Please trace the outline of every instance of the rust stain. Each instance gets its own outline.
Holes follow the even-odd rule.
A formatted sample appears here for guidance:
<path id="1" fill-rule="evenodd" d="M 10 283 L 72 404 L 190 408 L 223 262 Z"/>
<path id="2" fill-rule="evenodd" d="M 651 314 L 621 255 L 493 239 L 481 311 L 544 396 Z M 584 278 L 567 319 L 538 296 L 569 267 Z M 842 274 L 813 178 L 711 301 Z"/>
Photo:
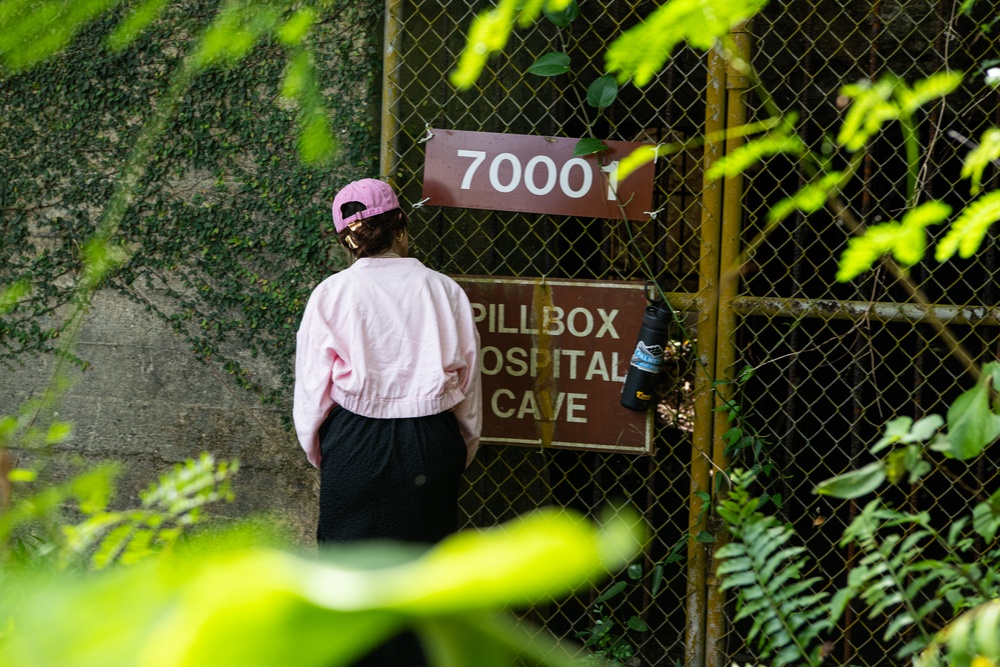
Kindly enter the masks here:
<path id="1" fill-rule="evenodd" d="M 539 281 L 534 284 L 532 300 L 533 329 L 538 331 L 532 335 L 532 344 L 538 351 L 538 367 L 534 385 L 534 391 L 541 417 L 536 421 L 541 447 L 549 447 L 554 440 L 555 428 L 555 412 L 554 399 L 558 392 L 553 363 L 555 343 L 554 337 L 550 334 L 546 317 L 554 305 L 551 287 L 543 281 Z"/>

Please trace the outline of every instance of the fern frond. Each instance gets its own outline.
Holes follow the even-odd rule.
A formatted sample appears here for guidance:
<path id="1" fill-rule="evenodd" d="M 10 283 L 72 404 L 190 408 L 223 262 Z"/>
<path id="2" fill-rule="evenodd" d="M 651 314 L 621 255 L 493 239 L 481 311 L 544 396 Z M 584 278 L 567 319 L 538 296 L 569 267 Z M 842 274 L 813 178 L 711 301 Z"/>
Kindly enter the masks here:
<path id="1" fill-rule="evenodd" d="M 939 605 L 926 603 L 926 591 L 932 591 L 929 597 L 935 599 L 933 592 L 946 570 L 923 558 L 928 543 L 933 540 L 935 534 L 927 527 L 929 519 L 925 514 L 909 514 L 886 508 L 877 499 L 870 502 L 845 531 L 845 540 L 857 542 L 864 554 L 849 576 L 849 598 L 858 595 L 869 607 L 868 618 L 888 617 L 889 622 L 883 638 L 888 640 L 907 630 L 914 630 L 914 637 L 896 655 L 904 658 L 931 642 L 932 637 L 926 627 L 926 619 Z M 884 528 L 901 527 L 907 532 L 880 535 Z"/>
<path id="2" fill-rule="evenodd" d="M 820 581 L 818 577 L 802 579 L 802 574 L 807 568 L 804 547 L 790 544 L 795 537 L 791 529 L 774 518 L 756 511 L 757 501 L 751 498 L 747 488 L 752 478 L 736 470 L 732 475 L 734 485 L 727 500 L 717 508 L 733 537 L 732 541 L 718 550 L 716 556 L 720 561 L 717 572 L 722 578 L 721 589 L 738 591 L 736 619 L 752 619 L 746 639 L 747 643 L 755 643 L 761 653 L 761 661 L 768 660 L 777 667 L 794 664 L 815 667 L 820 663 L 819 635 L 831 628 L 826 593 L 812 593 L 812 587 Z"/>
<path id="3" fill-rule="evenodd" d="M 211 455 L 204 452 L 200 458 L 176 465 L 171 472 L 161 476 L 159 482 L 140 495 L 143 507 L 125 512 L 105 512 L 103 502 L 85 504 L 81 499 L 81 510 L 88 515 L 80 524 L 64 526 L 62 530 L 65 541 L 62 557 L 66 564 L 71 557 L 89 554 L 90 565 L 97 571 L 115 563 L 132 564 L 176 542 L 184 530 L 198 522 L 203 508 L 211 503 L 232 500 L 231 479 L 238 469 L 238 461 L 216 463 Z"/>

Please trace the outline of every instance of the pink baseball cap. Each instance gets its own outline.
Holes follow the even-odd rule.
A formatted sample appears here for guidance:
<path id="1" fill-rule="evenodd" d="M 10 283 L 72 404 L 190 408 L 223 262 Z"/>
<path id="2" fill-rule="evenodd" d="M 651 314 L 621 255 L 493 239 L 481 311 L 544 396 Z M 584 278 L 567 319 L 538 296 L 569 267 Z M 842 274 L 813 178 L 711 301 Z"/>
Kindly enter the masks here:
<path id="1" fill-rule="evenodd" d="M 377 179 L 365 178 L 351 183 L 339 191 L 335 197 L 332 206 L 332 211 L 336 230 L 339 234 L 352 222 L 358 221 L 399 208 L 399 201 L 391 186 L 385 182 Z M 364 210 L 343 218 L 340 207 L 348 202 L 359 202 L 365 206 Z"/>

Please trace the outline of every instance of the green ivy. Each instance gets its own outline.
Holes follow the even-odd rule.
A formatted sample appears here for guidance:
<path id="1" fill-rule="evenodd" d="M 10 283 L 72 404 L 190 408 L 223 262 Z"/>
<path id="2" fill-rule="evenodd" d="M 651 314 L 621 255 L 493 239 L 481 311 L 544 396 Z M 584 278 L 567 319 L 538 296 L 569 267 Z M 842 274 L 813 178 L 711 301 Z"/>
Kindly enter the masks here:
<path id="1" fill-rule="evenodd" d="M 288 394 L 295 330 L 312 286 L 339 266 L 320 230 L 328 222 L 331 196 L 347 181 L 376 174 L 378 152 L 376 107 L 381 58 L 375 41 L 382 3 L 366 0 L 327 10 L 325 4 L 290 13 L 279 31 L 259 35 L 254 47 L 239 61 L 225 60 L 193 76 L 153 153 L 109 249 L 120 260 L 100 284 L 124 294 L 171 325 L 201 358 L 219 366 L 268 403 Z M 133 2 L 100 16 L 81 29 L 61 54 L 5 79 L 0 132 L 0 286 L 30 284 L 30 294 L 0 315 L 0 362 L 8 366 L 25 356 L 56 352 L 69 323 L 56 316 L 75 299 L 86 247 L 144 126 L 201 32 L 235 4 L 208 0 L 167 3 L 158 19 L 123 49 Z M 337 143 L 334 161 L 303 164 L 302 143 L 322 148 L 323 142 L 302 140 L 322 135 Z M 279 377 L 258 376 L 242 361 L 248 355 L 272 361 Z"/>

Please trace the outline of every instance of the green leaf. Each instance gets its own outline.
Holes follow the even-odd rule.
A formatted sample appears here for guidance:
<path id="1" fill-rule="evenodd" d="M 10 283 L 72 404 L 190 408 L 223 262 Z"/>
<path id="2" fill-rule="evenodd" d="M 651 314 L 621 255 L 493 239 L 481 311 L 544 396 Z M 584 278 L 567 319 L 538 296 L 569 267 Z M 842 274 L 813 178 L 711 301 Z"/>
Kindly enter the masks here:
<path id="1" fill-rule="evenodd" d="M 920 107 L 934 100 L 941 98 L 954 91 L 961 83 L 964 77 L 961 73 L 944 71 L 933 74 L 927 78 L 916 81 L 911 89 L 903 85 L 898 87 L 896 93 L 901 105 L 901 112 L 906 115 L 911 115 Z"/>
<path id="2" fill-rule="evenodd" d="M 522 0 L 500 0 L 494 9 L 482 11 L 475 17 L 469 30 L 466 42 L 456 66 L 449 75 L 449 80 L 459 90 L 466 90 L 472 87 L 480 75 L 489 57 L 503 49 L 508 40 L 515 22 L 524 28 L 536 19 L 543 9 L 552 12 L 561 12 L 569 6 L 571 0 L 530 0 L 526 2 Z"/>
<path id="3" fill-rule="evenodd" d="M 221 10 L 202 37 L 196 49 L 193 60 L 196 66 L 203 68 L 218 64 L 232 64 L 242 59 L 264 35 L 274 29 L 280 17 L 276 9 L 265 5 L 257 5 L 255 11 L 249 12 L 239 3 L 229 3 Z"/>
<path id="4" fill-rule="evenodd" d="M 621 183 L 638 169 L 651 162 L 655 162 L 658 157 L 665 156 L 682 151 L 685 146 L 681 143 L 639 146 L 619 161 L 618 170 L 618 178 Z"/>
<path id="5" fill-rule="evenodd" d="M 29 483 L 37 480 L 37 472 L 33 470 L 20 468 L 11 470 L 7 474 L 7 481 L 14 483 Z"/>
<path id="6" fill-rule="evenodd" d="M 535 75 L 548 77 L 555 76 L 568 72 L 570 69 L 570 59 L 569 55 L 563 52 L 551 52 L 540 57 L 529 67 L 528 72 Z"/>
<path id="7" fill-rule="evenodd" d="M 624 581 L 618 581 L 613 584 L 606 590 L 599 597 L 595 599 L 594 603 L 599 604 L 613 598 L 626 589 L 628 583 Z"/>
<path id="8" fill-rule="evenodd" d="M 422 643 L 426 648 L 432 665 L 482 665 L 482 667 L 507 667 L 518 663 L 516 651 L 511 647 L 497 644 L 496 638 L 473 623 L 469 623 L 463 618 L 457 623 L 451 620 L 437 619 L 428 619 L 418 622 L 417 629 Z M 487 624 L 491 622 L 488 617 L 478 619 L 480 623 Z M 490 651 L 484 651 L 483 646 L 490 646 Z"/>
<path id="9" fill-rule="evenodd" d="M 891 254 L 903 266 L 910 266 L 923 259 L 926 246 L 925 226 L 939 223 L 948 217 L 952 208 L 943 202 L 933 201 L 921 205 L 906 214 L 901 223 L 889 222 L 869 227 L 862 234 L 851 239 L 841 257 L 840 264 L 836 279 L 841 282 L 847 282 L 868 270 L 885 254 Z"/>
<path id="10" fill-rule="evenodd" d="M 893 419 L 886 423 L 885 432 L 882 438 L 873 445 L 870 450 L 873 455 L 881 451 L 886 447 L 901 440 L 909 431 L 913 421 L 910 417 L 903 416 Z"/>
<path id="11" fill-rule="evenodd" d="M 721 561 L 716 570 L 717 575 L 729 574 L 747 570 L 752 568 L 754 563 L 749 556 L 742 555 L 741 549 L 742 544 L 732 548 L 730 544 L 727 544 L 717 550 L 715 555 Z"/>
<path id="12" fill-rule="evenodd" d="M 981 374 L 992 379 L 993 390 L 1000 391 L 1000 362 L 996 361 L 992 361 L 984 364 L 981 371 Z"/>
<path id="13" fill-rule="evenodd" d="M 980 454 L 985 447 L 1000 437 L 1000 416 L 993 411 L 990 401 L 989 376 L 982 376 L 976 386 L 960 395 L 950 406 L 947 416 L 949 448 L 944 451 L 945 455 L 961 460 L 967 460 Z"/>
<path id="14" fill-rule="evenodd" d="M 418 632 L 436 632 L 425 623 L 473 623 L 478 629 L 443 631 L 429 640 L 448 655 L 465 655 L 473 639 L 485 653 L 510 649 L 534 658 L 524 632 L 513 640 L 485 618 L 507 604 L 522 605 L 570 591 L 635 557 L 642 539 L 635 514 L 616 514 L 599 531 L 578 514 L 544 509 L 498 527 L 455 534 L 414 558 L 412 549 L 403 551 L 406 558 L 366 569 L 337 563 L 350 549 L 332 550 L 317 557 L 298 557 L 272 549 L 229 546 L 207 536 L 160 560 L 80 580 L 66 575 L 21 582 L 32 595 L 4 595 L 5 611 L 16 602 L 17 632 L 5 636 L 0 648 L 0 663 L 7 665 L 110 665 L 141 664 L 151 667 L 190 667 L 217 664 L 289 664 L 305 667 L 349 664 L 412 619 Z M 37 642 L 40 631 L 56 633 L 60 642 Z M 380 545 L 381 553 L 394 553 L 394 546 Z M 568 657 L 553 664 L 569 666 Z"/>
<path id="15" fill-rule="evenodd" d="M 889 222 L 868 227 L 861 236 L 854 237 L 849 240 L 847 248 L 842 253 L 836 278 L 840 282 L 848 282 L 869 269 L 886 254 L 888 254 L 905 235 L 900 224 L 893 222 Z"/>
<path id="16" fill-rule="evenodd" d="M 924 442 L 932 439 L 945 422 L 944 418 L 936 414 L 931 414 L 917 421 L 906 435 L 902 439 L 903 443 Z"/>
<path id="17" fill-rule="evenodd" d="M 30 282 L 26 279 L 21 279 L 13 283 L 8 287 L 0 291 L 0 314 L 11 311 L 16 305 L 30 294 L 31 290 Z"/>
<path id="18" fill-rule="evenodd" d="M 706 177 L 710 180 L 736 176 L 766 157 L 782 154 L 801 155 L 805 150 L 805 146 L 798 135 L 788 135 L 781 133 L 771 133 L 761 138 L 745 144 L 714 162 L 706 173 Z"/>
<path id="19" fill-rule="evenodd" d="M 552 23 L 558 27 L 565 28 L 577 18 L 579 14 L 579 6 L 576 0 L 571 0 L 562 10 L 552 10 L 547 7 L 543 12 L 544 16 Z"/>
<path id="20" fill-rule="evenodd" d="M 513 26 L 512 13 L 514 3 L 508 2 L 491 11 L 485 11 L 476 16 L 469 30 L 466 44 L 460 56 L 457 66 L 449 75 L 451 83 L 459 90 L 470 89 L 480 75 L 489 56 L 501 50 L 506 44 Z M 506 12 L 503 7 L 511 7 Z"/>
<path id="21" fill-rule="evenodd" d="M 976 505 L 973 511 L 973 530 L 985 539 L 988 543 L 993 541 L 1000 527 L 1000 492 L 996 492 L 985 502 L 980 503 Z"/>
<path id="22" fill-rule="evenodd" d="M 640 23 L 626 31 L 609 46 L 605 53 L 605 70 L 616 76 L 620 84 L 632 78 L 638 88 L 647 85 L 663 67 L 675 47 L 685 41 L 693 47 L 707 51 L 733 27 L 753 16 L 766 5 L 766 0 L 724 0 L 707 4 L 698 0 L 673 0 L 662 5 Z"/>
<path id="23" fill-rule="evenodd" d="M 960 257 L 969 258 L 978 250 L 990 226 L 1000 218 L 1000 190 L 989 193 L 981 197 L 965 208 L 954 222 L 948 232 L 938 245 L 936 250 L 935 257 L 939 262 L 949 259 L 958 251 Z"/>
<path id="24" fill-rule="evenodd" d="M 714 543 L 716 540 L 715 536 L 708 532 L 703 530 L 698 533 L 695 538 L 697 542 L 706 543 Z"/>
<path id="25" fill-rule="evenodd" d="M 568 9 L 570 4 L 576 0 L 517 0 L 515 7 L 519 12 L 517 19 L 517 25 L 522 28 L 528 27 L 538 19 L 545 11 L 551 12 L 560 12 Z"/>
<path id="26" fill-rule="evenodd" d="M 961 173 L 962 178 L 971 178 L 970 190 L 971 194 L 976 195 L 980 192 L 982 175 L 986 167 L 1000 158 L 1000 129 L 994 128 L 988 128 L 981 136 L 979 145 L 966 156 Z"/>
<path id="27" fill-rule="evenodd" d="M 121 51 L 129 45 L 159 17 L 168 4 L 168 0 L 147 0 L 133 9 L 131 13 L 119 24 L 108 38 L 109 48 L 113 51 Z"/>
<path id="28" fill-rule="evenodd" d="M 95 287 L 114 269 L 122 265 L 129 258 L 129 253 L 123 246 L 95 236 L 87 241 L 83 249 L 83 256 L 84 266 L 82 282 L 87 287 Z"/>
<path id="29" fill-rule="evenodd" d="M 851 499 L 858 498 L 873 491 L 881 485 L 886 479 L 885 464 L 881 461 L 875 461 L 860 468 L 834 477 L 819 483 L 814 489 L 815 493 L 843 499 Z"/>
<path id="30" fill-rule="evenodd" d="M 608 146 L 603 141 L 593 138 L 585 138 L 578 141 L 574 148 L 573 155 L 579 157 L 599 153 L 608 150 Z"/>
<path id="31" fill-rule="evenodd" d="M 47 445 L 58 444 L 65 441 L 72 433 L 72 424 L 65 422 L 54 422 L 48 428 L 45 439 Z"/>
<path id="32" fill-rule="evenodd" d="M 297 11 L 283 24 L 278 28 L 277 32 L 278 36 L 282 43 L 292 46 L 300 44 L 311 28 L 317 17 L 316 12 L 312 7 L 303 7 Z"/>
<path id="33" fill-rule="evenodd" d="M 171 548 L 180 536 L 180 530 L 161 530 L 157 532 L 150 528 L 137 527 L 125 549 L 118 558 L 118 563 L 125 566 L 134 565 L 152 556 L 156 552 L 152 544 L 155 535 L 158 548 Z"/>
<path id="34" fill-rule="evenodd" d="M 645 621 L 641 618 L 637 616 L 632 615 L 627 622 L 627 626 L 631 629 L 640 632 L 645 632 L 649 631 L 649 627 Z"/>
<path id="35" fill-rule="evenodd" d="M 849 152 L 854 152 L 866 145 L 869 139 L 880 130 L 885 123 L 897 119 L 900 113 L 899 107 L 891 100 L 895 87 L 900 83 L 894 76 L 883 76 L 875 85 L 868 81 L 842 87 L 841 96 L 853 100 L 837 137 L 837 142 L 845 146 Z"/>
<path id="36" fill-rule="evenodd" d="M 16 71 L 29 68 L 63 50 L 80 30 L 118 4 L 117 0 L 78 0 L 68 3 L 49 0 L 45 2 L 19 2 L 7 3 L 0 15 L 0 61 L 12 70 Z M 11 22 L 12 15 L 17 19 Z"/>
<path id="37" fill-rule="evenodd" d="M 289 60 L 285 70 L 281 90 L 282 96 L 291 99 L 299 99 L 310 86 L 313 76 L 313 67 L 308 55 L 305 51 L 297 51 Z"/>
<path id="38" fill-rule="evenodd" d="M 977 650 L 980 655 L 990 656 L 992 663 L 1000 656 L 1000 622 L 1000 606 L 993 601 L 978 608 L 980 612 L 975 621 L 975 627 L 973 633 Z"/>
<path id="39" fill-rule="evenodd" d="M 603 75 L 592 82 L 587 91 L 586 96 L 587 103 L 591 106 L 599 109 L 603 109 L 611 105 L 617 97 L 618 91 L 618 86 L 613 76 L 609 75 Z"/>
<path id="40" fill-rule="evenodd" d="M 902 225 L 908 228 L 923 229 L 931 225 L 935 225 L 943 222 L 952 211 L 951 206 L 941 201 L 928 201 L 912 209 L 905 214 L 902 221 Z M 900 261 L 906 261 L 899 257 Z"/>
<path id="41" fill-rule="evenodd" d="M 807 213 L 811 213 L 817 211 L 823 207 L 830 196 L 838 190 L 840 182 L 844 174 L 840 172 L 831 172 L 818 180 L 808 184 L 802 188 L 795 194 L 778 202 L 768 213 L 768 221 L 773 223 L 782 221 L 797 210 Z"/>
<path id="42" fill-rule="evenodd" d="M 852 586 L 838 590 L 830 602 L 830 614 L 832 623 L 836 623 L 846 610 L 847 606 L 856 594 Z"/>
<path id="43" fill-rule="evenodd" d="M 664 569 L 662 564 L 656 564 L 653 569 L 651 587 L 651 594 L 654 598 L 659 593 L 664 579 Z"/>
<path id="44" fill-rule="evenodd" d="M 885 468 L 888 481 L 892 484 L 897 484 L 907 471 L 907 448 L 896 449 L 889 453 L 885 460 Z"/>
<path id="45" fill-rule="evenodd" d="M 133 524 L 128 523 L 117 526 L 110 531 L 101 542 L 94 554 L 91 561 L 96 570 L 102 570 L 115 561 L 130 539 L 135 528 Z"/>
<path id="46" fill-rule="evenodd" d="M 78 498 L 81 511 L 86 514 L 91 514 L 104 511 L 114 490 L 114 481 L 119 471 L 119 466 L 111 464 L 105 464 L 92 469 L 73 479 L 70 485 L 72 493 Z"/>
<path id="47" fill-rule="evenodd" d="M 327 117 L 325 113 L 310 113 L 304 117 L 300 124 L 300 132 L 297 144 L 300 157 L 303 162 L 308 165 L 328 164 L 335 156 L 338 145 L 332 134 Z"/>

